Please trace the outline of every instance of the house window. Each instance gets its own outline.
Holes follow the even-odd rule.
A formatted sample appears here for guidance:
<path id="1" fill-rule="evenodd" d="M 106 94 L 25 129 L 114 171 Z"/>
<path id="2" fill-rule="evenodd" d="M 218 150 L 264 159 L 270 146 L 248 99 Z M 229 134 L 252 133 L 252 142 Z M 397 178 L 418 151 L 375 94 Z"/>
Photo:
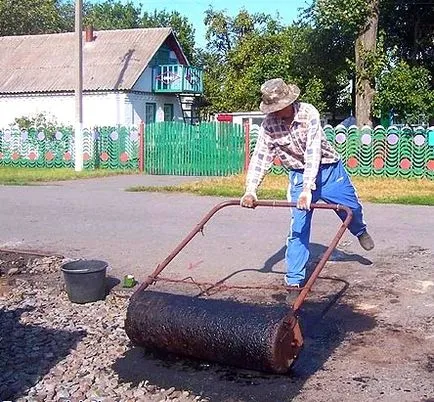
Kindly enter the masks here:
<path id="1" fill-rule="evenodd" d="M 174 117 L 174 105 L 172 104 L 164 104 L 164 121 L 172 121 Z"/>
<path id="2" fill-rule="evenodd" d="M 169 56 L 169 64 L 178 64 L 178 59 L 175 52 L 174 51 L 170 51 Z"/>
<path id="3" fill-rule="evenodd" d="M 169 60 L 170 50 L 167 48 L 161 47 L 157 52 L 155 61 L 157 65 L 169 64 Z"/>
<path id="4" fill-rule="evenodd" d="M 145 108 L 145 122 L 148 123 L 154 123 L 156 118 L 156 104 L 154 103 L 146 103 Z"/>
<path id="5" fill-rule="evenodd" d="M 170 50 L 170 48 L 164 45 L 159 48 L 157 52 L 154 56 L 150 64 L 153 66 L 166 65 L 178 64 L 178 60 L 174 51 Z"/>

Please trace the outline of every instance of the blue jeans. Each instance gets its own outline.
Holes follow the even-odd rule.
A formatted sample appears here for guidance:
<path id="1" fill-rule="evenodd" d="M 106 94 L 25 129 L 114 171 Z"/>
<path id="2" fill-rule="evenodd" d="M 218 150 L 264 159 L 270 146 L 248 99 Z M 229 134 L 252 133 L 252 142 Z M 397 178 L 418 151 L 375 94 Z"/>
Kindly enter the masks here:
<path id="1" fill-rule="evenodd" d="M 316 190 L 312 191 L 312 202 L 318 202 L 320 199 L 327 203 L 339 204 L 347 206 L 353 211 L 353 217 L 348 229 L 354 236 L 359 236 L 366 231 L 366 225 L 363 219 L 362 205 L 360 203 L 353 185 L 344 168 L 341 161 L 336 163 L 327 165 L 321 165 L 317 176 L 316 185 Z M 309 245 L 312 215 L 313 211 L 300 210 L 296 208 L 291 208 L 292 215 L 289 235 L 287 241 L 286 259 L 287 271 L 285 278 L 285 284 L 302 284 L 305 279 L 306 271 L 305 267 L 309 257 Z M 288 200 L 292 202 L 296 202 L 303 188 L 303 171 L 290 171 L 289 176 Z M 343 221 L 346 215 L 344 211 L 337 213 Z"/>

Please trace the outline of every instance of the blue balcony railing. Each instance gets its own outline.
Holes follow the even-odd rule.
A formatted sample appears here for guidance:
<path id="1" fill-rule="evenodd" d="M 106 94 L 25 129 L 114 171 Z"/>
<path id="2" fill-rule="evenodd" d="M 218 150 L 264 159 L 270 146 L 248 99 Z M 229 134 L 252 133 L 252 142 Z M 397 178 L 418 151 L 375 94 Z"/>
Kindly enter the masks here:
<path id="1" fill-rule="evenodd" d="M 176 65 L 161 65 L 153 68 L 153 91 L 161 93 L 203 93 L 203 71 L 199 68 L 191 66 L 174 64 Z"/>

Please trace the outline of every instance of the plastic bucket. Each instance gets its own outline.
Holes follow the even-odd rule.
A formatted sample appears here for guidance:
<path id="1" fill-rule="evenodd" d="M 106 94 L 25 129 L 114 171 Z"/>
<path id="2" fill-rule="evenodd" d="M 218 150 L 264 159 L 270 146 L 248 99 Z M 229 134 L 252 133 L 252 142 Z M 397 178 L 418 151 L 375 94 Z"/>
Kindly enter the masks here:
<path id="1" fill-rule="evenodd" d="M 98 260 L 78 260 L 63 264 L 61 269 L 63 273 L 67 294 L 71 302 L 78 303 L 87 303 L 105 299 L 106 293 L 106 270 L 108 265 L 107 262 Z"/>

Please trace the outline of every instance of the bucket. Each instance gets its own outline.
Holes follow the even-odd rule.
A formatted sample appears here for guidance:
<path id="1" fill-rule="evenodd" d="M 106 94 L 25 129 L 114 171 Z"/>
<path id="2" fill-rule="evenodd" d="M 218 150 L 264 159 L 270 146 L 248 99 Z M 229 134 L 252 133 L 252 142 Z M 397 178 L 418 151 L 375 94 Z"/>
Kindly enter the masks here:
<path id="1" fill-rule="evenodd" d="M 105 299 L 106 293 L 106 270 L 108 265 L 107 262 L 98 260 L 77 260 L 63 264 L 61 269 L 63 273 L 67 294 L 71 302 L 78 303 L 87 303 Z"/>

